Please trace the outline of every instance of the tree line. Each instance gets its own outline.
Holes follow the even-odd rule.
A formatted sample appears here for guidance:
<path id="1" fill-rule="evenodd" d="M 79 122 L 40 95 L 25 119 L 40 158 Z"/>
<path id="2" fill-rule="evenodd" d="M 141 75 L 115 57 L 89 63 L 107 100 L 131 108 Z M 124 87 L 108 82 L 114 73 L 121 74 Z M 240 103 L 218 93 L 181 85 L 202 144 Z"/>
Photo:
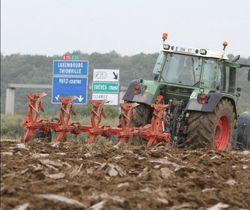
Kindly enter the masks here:
<path id="1" fill-rule="evenodd" d="M 11 55 L 1 55 L 1 113 L 4 113 L 5 107 L 6 88 L 8 83 L 41 84 L 52 84 L 52 66 L 53 60 L 63 59 L 61 55 L 50 56 L 36 55 L 29 55 L 13 54 Z M 122 56 L 114 51 L 102 54 L 98 53 L 87 54 L 77 51 L 72 52 L 78 54 L 80 59 L 89 61 L 89 84 L 92 84 L 92 74 L 94 68 L 109 69 L 120 69 L 120 75 L 121 79 L 120 82 L 122 86 L 127 86 L 130 81 L 138 78 L 149 79 L 153 79 L 152 71 L 158 55 L 158 53 L 148 54 L 142 53 L 130 56 Z M 237 84 L 241 86 L 242 90 L 242 96 L 239 102 L 240 106 L 250 107 L 250 99 L 249 94 L 250 88 L 250 84 L 247 80 L 247 71 L 239 71 L 238 73 Z M 16 91 L 16 98 L 15 107 L 16 113 L 25 113 L 27 101 L 25 94 L 31 91 L 30 89 L 21 89 Z M 46 110 L 55 110 L 59 107 L 50 105 L 50 90 L 45 90 L 49 95 L 46 100 Z M 248 58 L 241 58 L 240 63 L 250 64 L 250 57 Z M 40 90 L 32 90 L 32 91 L 42 91 Z"/>

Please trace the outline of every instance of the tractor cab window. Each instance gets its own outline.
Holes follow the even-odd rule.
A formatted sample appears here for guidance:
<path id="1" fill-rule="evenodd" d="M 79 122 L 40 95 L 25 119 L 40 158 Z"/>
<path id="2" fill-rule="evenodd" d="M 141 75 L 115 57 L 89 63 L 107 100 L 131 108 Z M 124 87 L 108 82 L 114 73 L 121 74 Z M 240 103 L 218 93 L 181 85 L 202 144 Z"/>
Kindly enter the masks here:
<path id="1" fill-rule="evenodd" d="M 215 88 L 218 80 L 218 76 L 219 76 L 217 69 L 218 70 L 217 64 L 215 59 L 203 59 L 203 70 L 202 83 L 204 87 Z"/>
<path id="2" fill-rule="evenodd" d="M 192 86 L 197 84 L 200 80 L 201 66 L 201 58 L 197 57 L 179 54 L 175 54 L 171 53 L 166 55 L 166 60 L 165 64 L 161 73 L 161 77 L 164 81 L 172 83 L 178 83 L 180 84 Z"/>

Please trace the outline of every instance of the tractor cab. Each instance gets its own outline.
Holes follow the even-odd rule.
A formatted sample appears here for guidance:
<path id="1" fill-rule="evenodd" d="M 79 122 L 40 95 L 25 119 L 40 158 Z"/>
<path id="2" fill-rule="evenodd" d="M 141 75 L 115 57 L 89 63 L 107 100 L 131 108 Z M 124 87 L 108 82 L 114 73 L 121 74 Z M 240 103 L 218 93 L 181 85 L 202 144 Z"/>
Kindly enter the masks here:
<path id="1" fill-rule="evenodd" d="M 133 101 L 147 104 L 149 105 L 155 101 L 157 95 L 163 95 L 165 103 L 170 102 L 168 101 L 174 99 L 182 101 L 186 106 L 190 100 L 190 97 L 197 99 L 198 94 L 201 92 L 207 94 L 212 91 L 215 92 L 231 92 L 226 90 L 229 86 L 233 90 L 232 86 L 235 86 L 235 82 L 229 85 L 227 84 L 229 80 L 226 77 L 227 73 L 225 69 L 229 62 L 228 58 L 225 54 L 225 49 L 227 45 L 227 41 L 223 43 L 224 49 L 220 52 L 213 51 L 206 49 L 196 49 L 179 47 L 166 43 L 167 38 L 167 34 L 163 33 L 163 47 L 158 57 L 153 70 L 154 80 L 146 80 L 140 79 L 131 81 L 127 91 L 123 97 L 124 101 Z"/>
<path id="2" fill-rule="evenodd" d="M 162 51 L 159 55 L 153 71 L 155 81 L 166 83 L 170 85 L 181 85 L 193 88 L 197 87 L 208 88 L 211 90 L 215 90 L 222 89 L 223 85 L 223 69 L 225 61 L 229 59 L 224 54 L 224 52 L 216 52 L 205 49 L 194 49 L 178 47 L 169 45 L 165 43 L 166 38 L 163 34 L 163 47 Z M 225 41 L 224 46 L 228 45 Z"/>

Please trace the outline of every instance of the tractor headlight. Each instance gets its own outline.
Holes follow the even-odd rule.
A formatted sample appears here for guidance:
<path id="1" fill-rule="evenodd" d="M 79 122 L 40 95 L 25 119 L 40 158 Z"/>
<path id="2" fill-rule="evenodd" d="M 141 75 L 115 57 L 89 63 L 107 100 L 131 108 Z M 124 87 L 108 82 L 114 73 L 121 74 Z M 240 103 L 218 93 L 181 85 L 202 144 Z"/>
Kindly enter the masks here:
<path id="1" fill-rule="evenodd" d="M 207 50 L 205 49 L 200 49 L 200 54 L 202 55 L 206 55 L 207 54 Z"/>
<path id="2" fill-rule="evenodd" d="M 163 48 L 166 50 L 169 50 L 170 49 L 170 45 L 168 44 L 163 44 Z"/>

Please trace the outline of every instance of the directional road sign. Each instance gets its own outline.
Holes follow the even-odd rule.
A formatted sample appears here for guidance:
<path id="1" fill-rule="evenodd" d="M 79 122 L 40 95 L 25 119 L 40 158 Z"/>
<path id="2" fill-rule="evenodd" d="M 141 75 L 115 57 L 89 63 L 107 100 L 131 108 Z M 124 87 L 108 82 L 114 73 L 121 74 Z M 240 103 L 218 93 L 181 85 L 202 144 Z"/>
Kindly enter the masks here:
<path id="1" fill-rule="evenodd" d="M 99 99 L 100 100 L 106 100 L 110 102 L 106 105 L 118 105 L 119 99 L 119 69 L 94 69 L 93 74 L 92 94 L 92 99 L 95 100 Z"/>
<path id="2" fill-rule="evenodd" d="M 119 99 L 118 94 L 114 94 L 98 93 L 92 93 L 92 100 L 105 100 L 109 102 L 105 105 L 118 105 L 118 103 Z"/>
<path id="3" fill-rule="evenodd" d="M 88 95 L 88 70 L 89 66 L 88 61 L 78 60 L 56 60 L 54 61 L 53 62 L 53 70 L 52 95 L 51 102 L 54 104 L 59 104 L 58 98 L 62 96 L 76 96 L 77 98 L 74 102 L 74 104 L 87 104 Z"/>
<path id="4" fill-rule="evenodd" d="M 93 77 L 93 81 L 106 82 L 119 82 L 119 69 L 94 69 Z"/>
<path id="5" fill-rule="evenodd" d="M 112 82 L 93 82 L 92 88 L 92 92 L 95 93 L 119 93 L 119 83 L 115 82 L 116 83 Z"/>

